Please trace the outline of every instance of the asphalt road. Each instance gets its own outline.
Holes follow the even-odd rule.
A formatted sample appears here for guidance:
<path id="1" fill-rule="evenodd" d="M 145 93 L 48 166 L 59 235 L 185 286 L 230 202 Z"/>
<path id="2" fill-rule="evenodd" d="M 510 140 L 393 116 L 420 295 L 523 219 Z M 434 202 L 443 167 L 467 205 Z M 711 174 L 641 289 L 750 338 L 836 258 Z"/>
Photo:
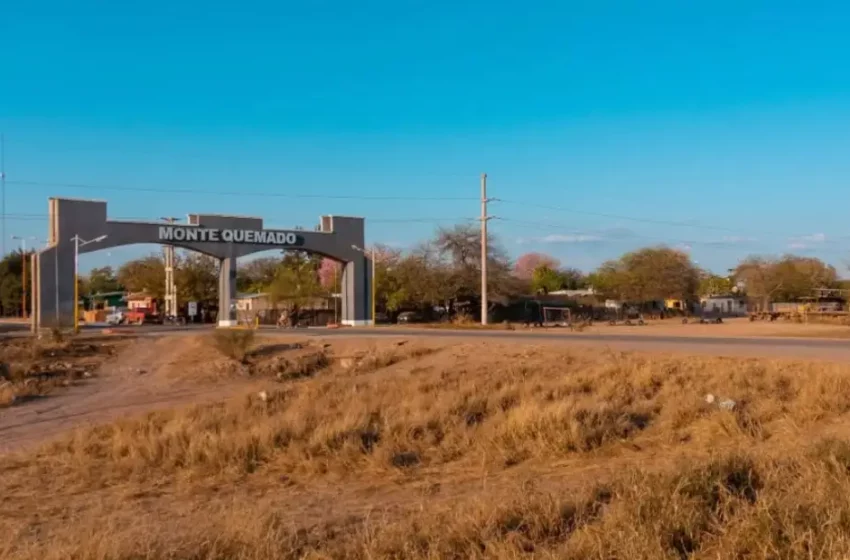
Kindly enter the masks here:
<path id="1" fill-rule="evenodd" d="M 458 341 L 481 341 L 485 340 L 568 345 L 596 345 L 615 348 L 656 351 L 669 351 L 716 355 L 816 358 L 850 362 L 850 340 L 807 338 L 696 337 L 690 336 L 573 333 L 563 330 L 551 331 L 456 330 L 398 327 L 325 329 L 321 328 L 297 329 L 293 330 L 270 327 L 260 327 L 263 334 L 271 336 L 296 334 L 315 337 L 372 338 L 398 337 L 438 339 Z M 120 326 L 113 330 L 148 336 L 154 336 L 168 333 L 178 336 L 213 330 L 211 325 L 164 326 L 160 325 Z M 5 324 L 0 331 L 0 337 L 15 336 L 25 336 L 29 333 L 26 326 Z M 83 327 L 83 333 L 99 334 L 103 327 Z"/>

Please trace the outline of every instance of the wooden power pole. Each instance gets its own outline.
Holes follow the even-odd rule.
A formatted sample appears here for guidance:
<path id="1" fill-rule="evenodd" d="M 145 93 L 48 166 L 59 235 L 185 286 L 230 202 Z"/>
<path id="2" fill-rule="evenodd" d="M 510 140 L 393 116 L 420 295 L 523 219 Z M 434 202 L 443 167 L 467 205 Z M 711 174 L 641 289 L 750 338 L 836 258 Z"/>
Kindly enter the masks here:
<path id="1" fill-rule="evenodd" d="M 487 207 L 488 200 L 486 190 L 487 174 L 482 172 L 481 177 L 481 275 L 481 325 L 488 325 L 488 290 L 487 273 L 488 251 L 488 240 L 487 223 L 489 219 Z"/>

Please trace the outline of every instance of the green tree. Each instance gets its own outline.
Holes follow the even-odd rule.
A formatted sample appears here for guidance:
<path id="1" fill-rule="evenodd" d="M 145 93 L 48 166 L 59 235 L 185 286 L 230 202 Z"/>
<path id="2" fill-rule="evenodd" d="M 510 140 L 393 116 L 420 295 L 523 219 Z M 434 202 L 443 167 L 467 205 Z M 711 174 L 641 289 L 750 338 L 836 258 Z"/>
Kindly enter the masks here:
<path id="1" fill-rule="evenodd" d="M 20 251 L 15 251 L 5 256 L 0 262 L 0 313 L 5 316 L 13 315 L 18 316 L 21 314 L 23 291 L 23 282 L 22 284 L 24 254 Z M 31 310 L 31 297 L 27 297 L 27 308 Z M 32 253 L 28 252 L 26 257 L 27 261 L 27 266 L 29 267 L 29 257 Z"/>
<path id="2" fill-rule="evenodd" d="M 252 260 L 240 266 L 237 270 L 237 290 L 240 292 L 250 292 L 255 293 L 261 291 L 273 281 L 278 267 L 281 262 L 281 258 L 271 257 L 265 257 Z"/>
<path id="3" fill-rule="evenodd" d="M 318 274 L 319 261 L 315 261 L 297 253 L 287 254 L 276 270 L 273 281 L 265 288 L 273 305 L 277 306 L 282 303 L 287 304 L 296 311 L 306 305 L 313 299 L 323 295 L 323 290 L 320 284 Z"/>
<path id="4" fill-rule="evenodd" d="M 92 269 L 85 279 L 85 283 L 80 292 L 82 294 L 98 294 L 118 291 L 123 290 L 112 267 L 106 266 L 107 267 L 96 268 Z"/>
<path id="5" fill-rule="evenodd" d="M 566 289 L 573 290 L 584 289 L 588 287 L 588 277 L 578 269 L 572 268 L 564 268 L 558 271 L 563 281 L 563 288 Z"/>
<path id="6" fill-rule="evenodd" d="M 194 301 L 208 305 L 217 303 L 219 275 L 217 259 L 209 256 L 197 253 L 189 253 L 177 259 L 175 270 L 175 280 L 179 301 L 185 302 Z M 164 284 L 164 275 L 160 282 Z"/>
<path id="7" fill-rule="evenodd" d="M 544 264 L 534 269 L 532 273 L 531 282 L 532 290 L 536 293 L 550 293 L 562 289 L 564 285 L 564 278 L 560 272 Z"/>
<path id="8" fill-rule="evenodd" d="M 747 295 L 760 301 L 763 309 L 767 309 L 771 301 L 791 301 L 811 296 L 816 288 L 824 288 L 837 287 L 839 283 L 836 270 L 819 259 L 788 255 L 778 258 L 752 256 L 740 262 L 734 273 L 736 279 L 744 284 Z"/>
<path id="9" fill-rule="evenodd" d="M 22 278 L 18 275 L 9 274 L 2 276 L 0 283 L 0 302 L 4 315 L 20 315 L 21 311 L 23 293 L 22 282 Z"/>
<path id="10" fill-rule="evenodd" d="M 605 262 L 592 276 L 593 286 L 607 297 L 634 303 L 671 299 L 692 300 L 697 293 L 699 274 L 687 254 L 665 247 L 656 247 L 643 249 L 625 254 L 618 260 Z"/>
<path id="11" fill-rule="evenodd" d="M 128 261 L 119 268 L 117 275 L 118 282 L 127 290 L 132 293 L 145 292 L 155 298 L 160 299 L 164 298 L 165 269 L 163 256 L 156 254 L 152 254 L 142 258 Z"/>
<path id="12" fill-rule="evenodd" d="M 705 297 L 727 295 L 731 293 L 735 284 L 731 278 L 713 274 L 707 271 L 701 271 L 698 292 L 698 296 Z"/>

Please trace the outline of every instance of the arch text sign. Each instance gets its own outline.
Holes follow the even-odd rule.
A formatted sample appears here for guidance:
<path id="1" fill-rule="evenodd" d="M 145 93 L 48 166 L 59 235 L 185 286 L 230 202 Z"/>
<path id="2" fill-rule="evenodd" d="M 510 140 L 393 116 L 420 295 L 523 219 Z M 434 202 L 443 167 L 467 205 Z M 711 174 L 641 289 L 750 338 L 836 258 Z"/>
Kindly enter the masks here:
<path id="1" fill-rule="evenodd" d="M 199 227 L 159 226 L 158 239 L 163 242 L 175 241 L 180 242 L 213 242 L 276 245 L 287 246 L 300 245 L 302 240 L 296 233 L 279 231 L 238 229 L 226 229 Z"/>

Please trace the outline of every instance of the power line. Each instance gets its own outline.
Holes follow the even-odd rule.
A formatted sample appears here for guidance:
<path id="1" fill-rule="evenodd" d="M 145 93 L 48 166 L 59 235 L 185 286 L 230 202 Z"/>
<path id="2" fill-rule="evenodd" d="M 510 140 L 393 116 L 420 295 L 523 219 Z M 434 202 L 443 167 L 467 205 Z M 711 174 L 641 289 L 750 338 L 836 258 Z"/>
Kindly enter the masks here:
<path id="1" fill-rule="evenodd" d="M 668 226 L 710 230 L 734 233 L 744 233 L 775 236 L 779 235 L 790 237 L 803 237 L 807 234 L 798 235 L 766 231 L 758 231 L 705 224 L 637 217 L 576 209 L 559 206 L 547 205 L 510 199 L 494 198 L 493 201 L 511 205 L 569 213 L 580 215 L 622 220 L 634 222 Z"/>
<path id="2" fill-rule="evenodd" d="M 741 244 L 735 240 L 703 241 L 692 239 L 673 239 L 666 237 L 644 235 L 630 231 L 621 238 L 606 236 L 606 230 L 577 230 L 565 225 L 515 219 L 503 217 L 490 217 L 493 219 L 539 229 L 547 229 L 561 232 L 565 236 L 573 236 L 572 244 L 608 241 L 631 238 L 644 239 L 667 244 L 676 244 L 690 246 L 702 246 L 714 249 L 733 249 L 740 252 L 746 242 L 758 242 L 754 239 L 743 239 Z M 818 247 L 816 243 L 805 248 L 809 250 L 823 252 L 829 251 L 835 247 Z M 838 242 L 834 240 L 825 239 L 817 244 L 833 244 Z M 572 242 L 565 239 L 565 243 Z"/>
<path id="3" fill-rule="evenodd" d="M 197 195 L 220 196 L 257 197 L 296 199 L 343 200 L 384 201 L 475 201 L 479 199 L 472 197 L 417 196 L 349 195 L 317 194 L 297 194 L 278 192 L 240 191 L 218 191 L 178 188 L 132 187 L 97 185 L 78 183 L 59 183 L 15 180 L 7 183 L 22 186 L 45 188 L 67 188 L 91 190 L 130 192 L 143 192 L 167 194 L 190 194 Z"/>
<path id="4" fill-rule="evenodd" d="M 437 217 L 407 218 L 403 217 L 395 218 L 376 218 L 364 217 L 367 223 L 428 223 L 451 222 L 453 223 L 475 221 L 475 218 L 465 217 Z M 15 214 L 7 214 L 6 218 L 18 221 L 44 221 L 48 220 L 48 215 L 44 214 L 33 214 L 17 213 Z M 158 223 L 158 220 L 148 217 L 136 217 L 108 217 L 108 221 L 123 221 L 153 223 Z M 285 221 L 275 218 L 264 219 L 264 227 L 268 228 L 272 226 L 277 227 L 276 222 Z M 293 229 L 293 226 L 280 226 L 280 229 Z"/>

